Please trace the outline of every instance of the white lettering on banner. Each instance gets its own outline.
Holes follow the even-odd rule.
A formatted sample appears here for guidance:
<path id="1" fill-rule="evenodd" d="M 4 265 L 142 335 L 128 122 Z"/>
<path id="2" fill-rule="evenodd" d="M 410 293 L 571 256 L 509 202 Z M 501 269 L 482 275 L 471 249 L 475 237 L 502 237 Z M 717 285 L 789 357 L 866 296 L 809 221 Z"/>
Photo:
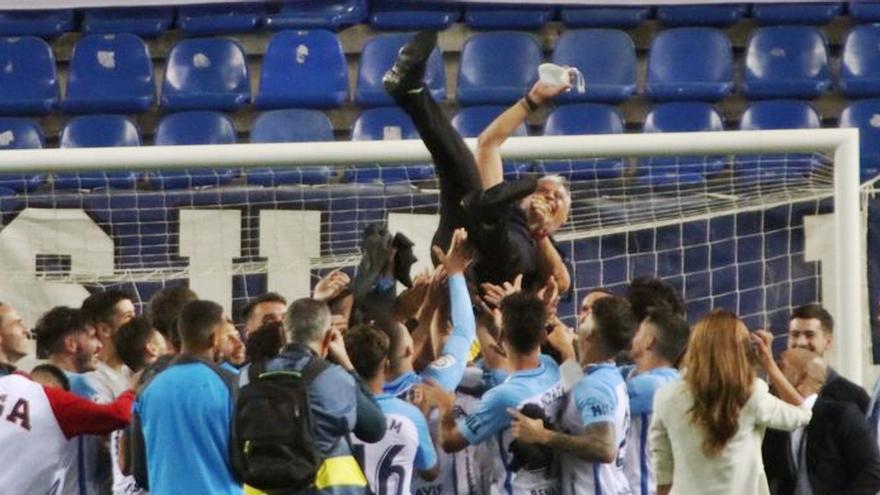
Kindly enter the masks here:
<path id="1" fill-rule="evenodd" d="M 411 268 L 412 277 L 426 269 L 433 268 L 430 251 L 433 237 L 439 223 L 439 215 L 433 214 L 388 213 L 388 228 L 391 233 L 403 232 L 414 244 L 414 253 L 418 260 Z M 397 288 L 402 291 L 402 285 Z"/>
<path id="2" fill-rule="evenodd" d="M 267 258 L 267 290 L 278 292 L 291 301 L 303 297 L 309 297 L 311 293 L 310 258 L 320 256 L 321 211 L 261 210 L 260 215 L 260 256 Z"/>
<path id="3" fill-rule="evenodd" d="M 108 276 L 114 274 L 114 245 L 112 239 L 81 209 L 48 209 L 26 208 L 11 222 L 0 231 L 0 264 L 7 273 L 33 274 L 33 278 L 17 277 L 10 279 L 0 278 L 0 300 L 16 307 L 21 312 L 25 322 L 32 325 L 42 313 L 57 305 L 79 307 L 83 299 L 88 296 L 88 291 L 79 284 L 48 281 L 37 277 L 36 255 L 65 255 L 70 257 L 70 274 Z"/>
<path id="4" fill-rule="evenodd" d="M 233 258 L 240 256 L 241 250 L 241 212 L 237 210 L 180 210 L 179 229 L 179 255 L 189 257 L 190 271 L 189 287 L 198 294 L 200 298 L 216 301 L 230 312 L 232 307 L 232 282 Z"/>

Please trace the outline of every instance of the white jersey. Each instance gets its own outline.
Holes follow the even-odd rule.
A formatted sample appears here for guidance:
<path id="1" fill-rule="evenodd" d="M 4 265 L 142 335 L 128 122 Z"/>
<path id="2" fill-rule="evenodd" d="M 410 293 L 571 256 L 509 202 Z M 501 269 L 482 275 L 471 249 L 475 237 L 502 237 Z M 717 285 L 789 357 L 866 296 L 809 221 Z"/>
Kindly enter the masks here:
<path id="1" fill-rule="evenodd" d="M 627 388 L 630 401 L 631 425 L 626 443 L 626 449 L 624 465 L 627 478 L 634 494 L 639 495 L 656 495 L 656 483 L 650 461 L 648 446 L 648 438 L 653 408 L 653 399 L 656 392 L 662 385 L 679 378 L 679 372 L 672 368 L 656 368 L 637 375 L 633 375 L 627 379 Z"/>
<path id="2" fill-rule="evenodd" d="M 365 443 L 351 435 L 351 442 L 354 455 L 362 466 L 370 488 L 371 493 L 386 495 L 407 495 L 411 493 L 411 482 L 416 471 L 426 471 L 435 467 L 437 458 L 431 437 L 428 432 L 427 423 L 421 412 L 414 406 L 394 396 L 387 394 L 380 394 L 376 399 L 386 418 L 387 427 L 385 435 L 380 441 L 370 444 Z"/>
<path id="3" fill-rule="evenodd" d="M 629 399 L 625 383 L 621 374 L 612 363 L 588 366 L 585 375 L 568 395 L 561 423 L 564 433 L 571 435 L 581 435 L 588 426 L 600 423 L 609 422 L 613 424 L 615 432 L 615 439 L 618 446 L 618 456 L 614 463 L 598 463 L 588 462 L 566 453 L 561 456 L 561 486 L 563 495 L 628 495 L 632 493 L 624 471 L 624 458 L 626 450 L 626 441 L 630 425 Z"/>

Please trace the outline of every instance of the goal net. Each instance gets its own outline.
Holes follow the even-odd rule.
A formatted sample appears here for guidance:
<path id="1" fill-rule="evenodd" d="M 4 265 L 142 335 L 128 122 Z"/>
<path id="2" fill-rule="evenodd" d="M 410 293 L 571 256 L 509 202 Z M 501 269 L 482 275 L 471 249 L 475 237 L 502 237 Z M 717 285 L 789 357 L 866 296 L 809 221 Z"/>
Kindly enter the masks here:
<path id="1" fill-rule="evenodd" d="M 417 271 L 430 265 L 429 243 L 437 224 L 438 190 L 426 150 L 418 141 L 368 142 L 4 151 L 0 156 L 0 169 L 16 171 L 0 178 L 0 212 L 0 300 L 16 304 L 31 325 L 43 311 L 57 304 L 77 305 L 91 291 L 112 286 L 130 291 L 142 306 L 158 288 L 186 284 L 202 297 L 222 302 L 234 316 L 250 298 L 272 289 L 291 299 L 305 296 L 321 275 L 334 268 L 355 271 L 363 230 L 372 223 L 387 223 L 392 232 L 402 232 L 416 242 Z M 604 287 L 622 295 L 630 279 L 640 276 L 662 277 L 682 293 L 691 322 L 713 308 L 726 308 L 739 314 L 750 327 L 784 332 L 793 307 L 816 301 L 828 306 L 842 327 L 836 363 L 846 375 L 862 377 L 862 355 L 868 356 L 864 336 L 863 243 L 858 197 L 858 147 L 856 130 L 814 130 L 609 136 L 516 138 L 504 145 L 506 179 L 555 173 L 567 179 L 574 199 L 569 223 L 555 237 L 570 264 L 575 291 L 559 308 L 572 324 L 579 300 L 592 288 Z M 12 187 L 33 183 L 35 175 L 47 179 L 38 187 Z"/>

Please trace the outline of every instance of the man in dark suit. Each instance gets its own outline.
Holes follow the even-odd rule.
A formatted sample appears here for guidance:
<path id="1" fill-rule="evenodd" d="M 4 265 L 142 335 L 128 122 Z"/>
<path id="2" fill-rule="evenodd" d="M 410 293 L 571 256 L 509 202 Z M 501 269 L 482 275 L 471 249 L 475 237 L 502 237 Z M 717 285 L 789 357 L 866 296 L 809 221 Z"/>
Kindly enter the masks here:
<path id="1" fill-rule="evenodd" d="M 782 354 L 782 370 L 786 377 L 805 399 L 805 404 L 812 406 L 812 419 L 806 427 L 790 432 L 768 430 L 762 447 L 765 468 L 771 493 L 775 495 L 876 494 L 880 491 L 880 455 L 864 416 L 854 404 L 826 398 L 820 393 L 828 375 L 826 363 L 816 354 L 804 349 L 789 349 Z"/>
<path id="2" fill-rule="evenodd" d="M 801 348 L 814 352 L 827 361 L 827 353 L 833 341 L 834 322 L 830 313 L 818 304 L 809 304 L 795 308 L 790 318 L 787 349 Z M 856 405 L 863 415 L 867 413 L 870 398 L 863 388 L 841 376 L 834 369 L 828 367 L 828 376 L 822 389 L 819 393 L 820 398 L 852 403 Z"/>

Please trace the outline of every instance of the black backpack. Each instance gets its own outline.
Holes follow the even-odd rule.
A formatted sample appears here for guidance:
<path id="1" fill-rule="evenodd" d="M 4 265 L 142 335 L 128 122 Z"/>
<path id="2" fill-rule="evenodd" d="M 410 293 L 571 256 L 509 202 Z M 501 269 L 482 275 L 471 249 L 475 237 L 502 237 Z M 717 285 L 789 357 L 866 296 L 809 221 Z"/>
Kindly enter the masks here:
<path id="1" fill-rule="evenodd" d="M 235 422 L 242 480 L 249 486 L 265 491 L 307 487 L 313 484 L 324 458 L 313 440 L 313 427 L 308 396 L 308 385 L 321 373 L 329 367 L 329 363 L 319 358 L 312 358 L 301 371 L 287 370 L 267 371 L 264 362 L 253 362 L 248 371 L 248 383 L 240 389 L 236 410 Z"/>

